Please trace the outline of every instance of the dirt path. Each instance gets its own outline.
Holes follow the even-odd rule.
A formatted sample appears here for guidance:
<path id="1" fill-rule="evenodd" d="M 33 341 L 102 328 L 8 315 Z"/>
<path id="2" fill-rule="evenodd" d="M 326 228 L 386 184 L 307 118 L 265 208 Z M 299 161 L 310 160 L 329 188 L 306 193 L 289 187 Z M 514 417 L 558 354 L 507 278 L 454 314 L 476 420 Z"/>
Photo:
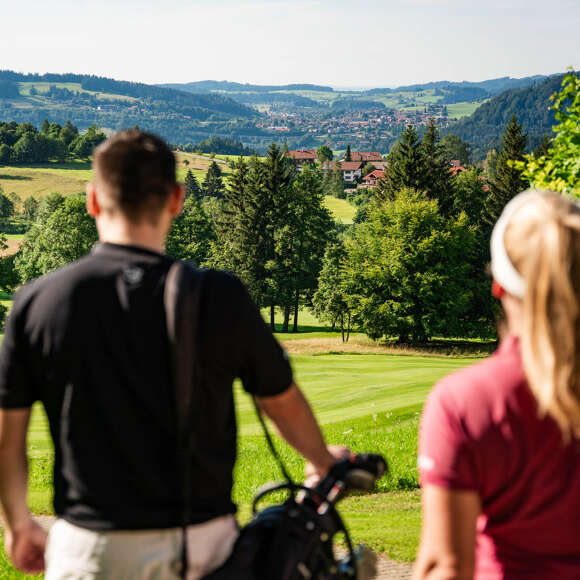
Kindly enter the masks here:
<path id="1" fill-rule="evenodd" d="M 382 555 L 378 557 L 377 572 L 376 580 L 410 580 L 411 576 L 412 568 L 410 564 L 396 562 Z M 55 520 L 54 516 L 35 516 L 35 518 L 47 531 Z M 2 519 L 0 515 L 0 526 L 2 526 Z"/>

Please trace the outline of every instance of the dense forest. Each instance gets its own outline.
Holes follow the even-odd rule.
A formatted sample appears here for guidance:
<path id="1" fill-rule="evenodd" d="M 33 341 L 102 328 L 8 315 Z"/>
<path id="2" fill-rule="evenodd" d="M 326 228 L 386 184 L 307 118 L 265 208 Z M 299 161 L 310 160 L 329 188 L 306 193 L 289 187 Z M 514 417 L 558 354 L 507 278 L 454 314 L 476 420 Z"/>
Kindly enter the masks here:
<path id="1" fill-rule="evenodd" d="M 522 89 L 516 89 L 504 92 L 484 103 L 470 116 L 460 120 L 449 128 L 446 132 L 454 134 L 471 145 L 472 159 L 476 161 L 484 159 L 489 149 L 499 149 L 503 129 L 513 114 L 517 117 L 528 137 L 527 150 L 533 150 L 538 146 L 546 135 L 550 136 L 552 127 L 555 123 L 554 113 L 550 109 L 550 98 L 559 88 L 562 82 L 563 75 L 549 77 L 541 82 Z"/>
<path id="2" fill-rule="evenodd" d="M 535 76 L 519 78 L 505 77 L 476 82 L 464 81 L 459 82 L 439 81 L 396 87 L 398 88 L 377 88 L 368 90 L 363 94 L 367 95 L 394 92 L 419 92 L 432 89 L 452 91 L 456 90 L 460 91 L 466 89 L 478 89 L 484 92 L 486 96 L 495 95 L 508 90 L 525 87 L 548 78 L 543 75 L 535 75 Z M 484 93 L 477 93 L 479 97 Z"/>

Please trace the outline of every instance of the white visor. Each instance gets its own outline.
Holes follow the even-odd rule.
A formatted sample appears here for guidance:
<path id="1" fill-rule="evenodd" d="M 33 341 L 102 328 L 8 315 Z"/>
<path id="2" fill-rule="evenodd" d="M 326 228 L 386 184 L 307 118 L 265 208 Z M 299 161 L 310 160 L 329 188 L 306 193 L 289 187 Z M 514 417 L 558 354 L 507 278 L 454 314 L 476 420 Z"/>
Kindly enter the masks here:
<path id="1" fill-rule="evenodd" d="M 502 287 L 506 292 L 520 299 L 524 297 L 526 286 L 525 281 L 513 265 L 507 253 L 504 242 L 505 232 L 514 214 L 528 201 L 533 198 L 538 196 L 538 192 L 534 190 L 528 190 L 517 195 L 506 205 L 492 232 L 490 245 L 491 247 L 491 270 L 493 277 Z"/>

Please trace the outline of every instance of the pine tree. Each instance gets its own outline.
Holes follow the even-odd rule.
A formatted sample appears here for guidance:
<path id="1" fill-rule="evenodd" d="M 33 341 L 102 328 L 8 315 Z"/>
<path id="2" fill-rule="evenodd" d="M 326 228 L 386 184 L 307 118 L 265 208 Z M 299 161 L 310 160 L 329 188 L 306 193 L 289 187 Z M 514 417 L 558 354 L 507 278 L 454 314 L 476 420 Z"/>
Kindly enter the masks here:
<path id="1" fill-rule="evenodd" d="M 224 187 L 221 170 L 216 162 L 212 161 L 209 166 L 202 187 L 203 196 L 212 197 L 219 199 L 223 198 L 224 192 Z"/>
<path id="2" fill-rule="evenodd" d="M 453 178 L 448 160 L 446 159 L 444 150 L 440 143 L 438 130 L 432 117 L 423 138 L 422 144 L 424 168 L 424 186 L 429 198 L 437 200 L 441 214 L 445 216 L 449 216 L 453 210 L 454 198 Z"/>
<path id="3" fill-rule="evenodd" d="M 346 150 L 344 161 L 352 161 L 350 144 L 348 144 Z"/>
<path id="4" fill-rule="evenodd" d="M 185 195 L 186 199 L 192 196 L 196 199 L 201 199 L 201 189 L 197 180 L 195 176 L 191 170 L 188 170 L 184 181 Z"/>
<path id="5" fill-rule="evenodd" d="M 298 316 L 300 303 L 310 304 L 315 290 L 325 248 L 334 230 L 334 221 L 329 211 L 325 206 L 320 172 L 316 168 L 306 167 L 293 182 L 288 201 L 285 220 L 279 224 L 276 235 L 276 258 L 278 265 L 276 278 L 278 294 L 278 304 L 284 309 L 283 332 L 288 330 L 291 311 L 294 315 L 293 332 L 298 332 Z"/>
<path id="6" fill-rule="evenodd" d="M 527 137 L 522 131 L 522 126 L 518 124 L 516 117 L 513 114 L 506 128 L 502 141 L 502 146 L 498 154 L 494 181 L 490 185 L 490 189 L 485 206 L 486 222 L 491 227 L 497 220 L 506 204 L 517 194 L 527 188 L 527 182 L 523 179 L 521 170 L 512 166 L 511 161 L 523 161 Z"/>
<path id="7" fill-rule="evenodd" d="M 377 199 L 394 199 L 396 193 L 404 188 L 410 188 L 420 191 L 424 191 L 426 187 L 425 171 L 424 150 L 414 127 L 410 123 L 402 133 L 400 141 L 393 147 L 388 157 L 385 179 L 379 185 L 376 190 Z"/>

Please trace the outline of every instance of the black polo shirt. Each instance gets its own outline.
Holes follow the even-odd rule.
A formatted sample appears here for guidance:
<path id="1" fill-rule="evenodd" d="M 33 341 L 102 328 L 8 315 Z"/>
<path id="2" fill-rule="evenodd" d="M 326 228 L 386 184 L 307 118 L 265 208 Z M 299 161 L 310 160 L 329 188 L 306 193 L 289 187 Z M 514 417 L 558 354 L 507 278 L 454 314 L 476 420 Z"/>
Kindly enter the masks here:
<path id="1" fill-rule="evenodd" d="M 175 390 L 170 378 L 169 351 L 163 302 L 164 284 L 172 259 L 141 248 L 104 243 L 97 245 L 89 256 L 27 285 L 16 293 L 0 354 L 0 408 L 27 408 L 39 399 L 45 405 L 55 446 L 54 505 L 56 514 L 78 526 L 96 530 L 123 529 L 153 529 L 179 526 L 181 520 L 180 489 L 181 477 L 178 471 Z M 259 396 L 273 396 L 286 390 L 293 380 L 289 363 L 239 279 L 219 271 L 209 271 L 205 277 L 200 316 L 202 380 L 196 391 L 196 403 L 200 408 L 193 462 L 193 504 L 190 522 L 199 523 L 236 510 L 231 500 L 232 475 L 236 454 L 236 427 L 232 381 L 241 376 L 246 391 Z"/>

